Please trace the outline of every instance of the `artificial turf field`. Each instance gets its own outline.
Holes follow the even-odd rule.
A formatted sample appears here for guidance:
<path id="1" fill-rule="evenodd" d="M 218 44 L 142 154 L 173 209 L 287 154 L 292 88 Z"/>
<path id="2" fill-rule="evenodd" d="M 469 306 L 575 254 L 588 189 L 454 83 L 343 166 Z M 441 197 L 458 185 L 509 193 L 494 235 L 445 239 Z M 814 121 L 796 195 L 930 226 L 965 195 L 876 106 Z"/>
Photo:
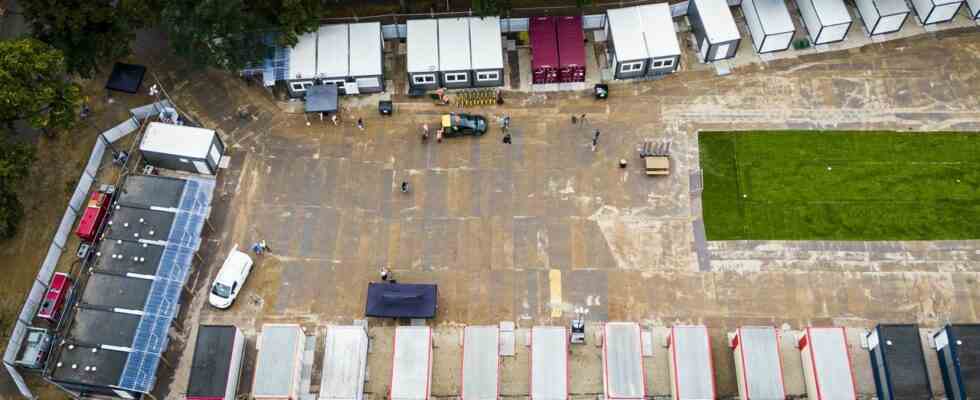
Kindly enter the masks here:
<path id="1" fill-rule="evenodd" d="M 706 232 L 708 240 L 935 240 L 980 239 L 980 134 L 822 131 L 774 131 L 770 132 L 703 132 L 699 134 L 700 157 L 704 186 L 702 201 Z"/>

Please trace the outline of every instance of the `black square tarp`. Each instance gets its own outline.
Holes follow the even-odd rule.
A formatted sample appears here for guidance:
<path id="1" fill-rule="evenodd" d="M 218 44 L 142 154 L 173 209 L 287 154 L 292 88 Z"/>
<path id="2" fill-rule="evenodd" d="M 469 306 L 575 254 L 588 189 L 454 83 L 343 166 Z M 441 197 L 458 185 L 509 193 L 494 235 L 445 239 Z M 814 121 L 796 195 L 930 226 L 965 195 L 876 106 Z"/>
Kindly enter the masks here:
<path id="1" fill-rule="evenodd" d="M 306 92 L 305 112 L 336 112 L 338 104 L 338 92 L 336 84 L 327 84 L 323 85 L 317 85 L 309 88 Z"/>
<path id="2" fill-rule="evenodd" d="M 434 318 L 437 304 L 437 285 L 430 284 L 369 283 L 365 315 L 369 317 L 394 318 Z"/>
<path id="3" fill-rule="evenodd" d="M 109 90 L 118 91 L 134 94 L 138 92 L 146 72 L 146 67 L 141 65 L 128 64 L 122 63 L 115 63 L 112 71 L 106 84 L 105 88 Z"/>

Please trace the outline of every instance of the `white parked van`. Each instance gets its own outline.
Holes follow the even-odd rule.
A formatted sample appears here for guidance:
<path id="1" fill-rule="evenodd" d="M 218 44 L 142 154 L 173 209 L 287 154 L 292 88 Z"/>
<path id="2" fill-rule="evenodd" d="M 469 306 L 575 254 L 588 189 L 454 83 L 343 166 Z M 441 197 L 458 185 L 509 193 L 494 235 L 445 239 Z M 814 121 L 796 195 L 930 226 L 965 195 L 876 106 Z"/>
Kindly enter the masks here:
<path id="1" fill-rule="evenodd" d="M 252 267 L 253 263 L 252 259 L 245 253 L 238 250 L 236 245 L 232 249 L 219 271 L 211 287 L 209 298 L 209 303 L 216 308 L 224 309 L 229 308 L 243 287 Z"/>

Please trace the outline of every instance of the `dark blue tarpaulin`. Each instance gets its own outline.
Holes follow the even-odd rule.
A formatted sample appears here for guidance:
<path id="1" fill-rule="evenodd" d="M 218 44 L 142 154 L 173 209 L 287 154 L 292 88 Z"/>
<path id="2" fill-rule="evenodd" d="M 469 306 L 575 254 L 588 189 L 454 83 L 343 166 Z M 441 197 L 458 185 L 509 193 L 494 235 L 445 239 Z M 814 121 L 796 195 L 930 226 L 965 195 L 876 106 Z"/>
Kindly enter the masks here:
<path id="1" fill-rule="evenodd" d="M 369 317 L 396 318 L 431 318 L 435 316 L 437 301 L 437 285 L 428 284 L 369 283 L 365 315 Z"/>
<path id="2" fill-rule="evenodd" d="M 114 66 L 105 87 L 109 90 L 125 92 L 134 94 L 138 92 L 146 72 L 146 67 L 141 65 L 128 64 L 116 62 Z"/>

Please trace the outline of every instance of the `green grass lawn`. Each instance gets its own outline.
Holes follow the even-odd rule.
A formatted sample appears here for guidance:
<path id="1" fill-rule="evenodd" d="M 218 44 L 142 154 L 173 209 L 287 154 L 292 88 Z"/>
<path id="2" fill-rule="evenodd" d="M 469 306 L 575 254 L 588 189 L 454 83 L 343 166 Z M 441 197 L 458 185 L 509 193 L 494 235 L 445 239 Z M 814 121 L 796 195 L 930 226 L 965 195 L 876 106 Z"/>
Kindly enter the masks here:
<path id="1" fill-rule="evenodd" d="M 703 132 L 699 134 L 700 162 L 704 177 L 703 210 L 708 240 L 776 239 L 781 240 L 928 240 L 980 239 L 980 134 L 816 131 L 780 131 L 776 132 Z"/>

